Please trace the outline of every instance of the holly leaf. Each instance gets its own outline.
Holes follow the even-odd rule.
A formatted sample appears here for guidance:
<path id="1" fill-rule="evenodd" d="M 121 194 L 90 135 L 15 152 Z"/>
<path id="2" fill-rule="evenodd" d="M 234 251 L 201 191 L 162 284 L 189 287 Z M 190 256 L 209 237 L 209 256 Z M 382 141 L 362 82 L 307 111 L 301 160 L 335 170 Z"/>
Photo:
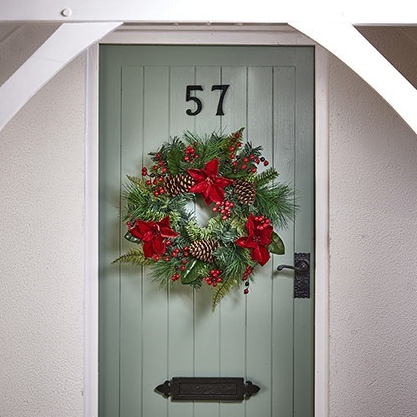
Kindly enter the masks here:
<path id="1" fill-rule="evenodd" d="M 272 238 L 271 242 L 268 247 L 269 252 L 276 254 L 282 255 L 285 254 L 285 246 L 282 240 L 279 235 L 275 232 L 272 233 Z"/>
<path id="2" fill-rule="evenodd" d="M 199 266 L 200 262 L 196 259 L 193 260 L 187 264 L 187 267 L 181 276 L 181 283 L 184 284 L 189 284 L 193 282 L 198 279 L 199 275 Z"/>
<path id="3" fill-rule="evenodd" d="M 174 175 L 178 175 L 180 172 L 180 167 L 182 155 L 180 150 L 176 147 L 172 147 L 167 156 L 168 170 L 169 168 L 170 173 Z"/>

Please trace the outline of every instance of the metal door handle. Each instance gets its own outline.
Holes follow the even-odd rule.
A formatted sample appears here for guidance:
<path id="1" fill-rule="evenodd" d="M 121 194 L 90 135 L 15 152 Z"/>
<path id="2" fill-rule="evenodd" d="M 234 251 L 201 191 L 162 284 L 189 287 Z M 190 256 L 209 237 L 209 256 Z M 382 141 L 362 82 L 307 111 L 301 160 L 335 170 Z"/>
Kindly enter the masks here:
<path id="1" fill-rule="evenodd" d="M 294 280 L 294 298 L 310 298 L 310 253 L 294 253 L 294 265 L 289 265 L 283 264 L 278 266 L 276 270 L 281 271 L 284 269 L 290 269 L 295 271 Z"/>
<path id="2" fill-rule="evenodd" d="M 283 264 L 278 266 L 277 269 L 278 271 L 282 271 L 284 269 L 290 269 L 295 271 L 296 272 L 305 272 L 309 271 L 309 267 L 310 267 L 309 263 L 307 261 L 301 260 L 303 261 L 299 261 L 295 266 Z"/>

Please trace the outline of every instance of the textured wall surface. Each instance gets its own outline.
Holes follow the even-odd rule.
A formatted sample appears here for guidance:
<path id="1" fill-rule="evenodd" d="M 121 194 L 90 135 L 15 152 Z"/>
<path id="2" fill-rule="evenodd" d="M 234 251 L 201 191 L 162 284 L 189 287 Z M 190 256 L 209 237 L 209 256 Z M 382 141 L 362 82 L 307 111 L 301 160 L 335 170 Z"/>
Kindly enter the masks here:
<path id="1" fill-rule="evenodd" d="M 417 310 L 416 306 L 417 276 L 415 265 L 417 256 L 417 137 L 375 92 L 338 60 L 333 59 L 331 63 L 330 108 L 331 135 L 330 142 L 330 236 L 331 240 L 330 299 L 330 417 L 397 417 L 417 415 L 417 397 L 414 392 L 417 382 Z M 395 29 L 368 29 L 364 31 L 367 37 L 398 65 L 403 73 L 417 81 L 416 67 L 417 49 Z"/>
<path id="2" fill-rule="evenodd" d="M 84 177 L 85 58 L 80 56 L 37 93 L 0 134 L 0 214 L 0 417 L 79 417 L 83 415 L 83 325 L 84 255 L 83 251 Z M 3 68 L 9 71 L 12 63 Z M 8 55 L 9 60 L 15 55 Z"/>

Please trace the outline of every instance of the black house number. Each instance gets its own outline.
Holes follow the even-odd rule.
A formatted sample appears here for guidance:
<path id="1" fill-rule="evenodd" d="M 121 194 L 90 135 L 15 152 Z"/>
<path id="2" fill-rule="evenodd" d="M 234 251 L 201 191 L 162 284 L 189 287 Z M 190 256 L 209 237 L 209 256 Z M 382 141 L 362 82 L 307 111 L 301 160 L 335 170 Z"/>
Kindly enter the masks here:
<path id="1" fill-rule="evenodd" d="M 196 95 L 192 95 L 192 92 L 196 92 L 204 90 L 202 85 L 187 85 L 186 88 L 186 102 L 190 101 L 194 102 L 196 106 L 195 110 L 189 109 L 186 110 L 186 114 L 190 116 L 196 116 L 202 111 L 203 105 L 202 101 Z M 216 114 L 218 116 L 224 116 L 223 105 L 224 99 L 227 91 L 230 85 L 213 85 L 210 91 L 214 91 L 218 90 L 221 91 L 218 103 Z"/>

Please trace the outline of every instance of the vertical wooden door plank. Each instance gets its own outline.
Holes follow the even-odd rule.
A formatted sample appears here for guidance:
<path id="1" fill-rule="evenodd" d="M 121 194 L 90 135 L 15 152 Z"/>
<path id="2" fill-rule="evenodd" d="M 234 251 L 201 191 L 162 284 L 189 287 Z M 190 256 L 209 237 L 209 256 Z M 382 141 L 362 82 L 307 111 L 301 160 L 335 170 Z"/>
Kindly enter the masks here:
<path id="1" fill-rule="evenodd" d="M 108 59 L 111 55 L 103 54 L 101 61 L 101 67 L 106 70 L 101 73 L 100 116 L 100 158 L 99 165 L 100 169 L 99 188 L 99 271 L 100 275 L 99 294 L 99 342 L 100 346 L 99 357 L 99 393 L 99 411 L 101 417 L 119 417 L 119 330 L 120 308 L 120 271 L 118 266 L 111 265 L 112 261 L 118 257 L 120 253 L 119 239 L 120 233 L 119 213 L 120 205 L 120 104 L 121 84 L 120 63 L 115 63 Z"/>
<path id="2" fill-rule="evenodd" d="M 246 127 L 247 121 L 247 105 L 246 72 L 246 67 L 222 67 L 221 80 L 221 84 L 229 85 L 224 101 L 224 114 L 221 118 L 222 129 L 227 133 L 230 133 L 236 131 L 242 127 Z M 246 135 L 246 129 L 243 134 Z"/>
<path id="3" fill-rule="evenodd" d="M 168 321 L 169 329 L 169 335 L 168 372 L 169 378 L 176 376 L 193 376 L 194 372 L 193 305 L 193 291 L 191 287 L 181 285 L 178 281 L 170 288 Z M 185 100 L 187 85 L 193 85 L 195 81 L 195 71 L 194 67 L 171 67 L 170 72 L 170 136 L 180 136 L 187 130 L 194 131 L 194 117 L 187 115 L 186 110 L 190 106 Z M 188 402 L 173 402 L 169 401 L 169 417 L 193 417 L 193 406 Z"/>
<path id="4" fill-rule="evenodd" d="M 271 347 L 272 337 L 271 333 L 272 289 L 272 262 L 268 262 L 265 266 L 259 267 L 255 277 L 256 282 L 251 285 L 247 299 L 247 377 L 261 387 L 261 391 L 246 404 L 247 415 L 271 416 L 271 375 L 272 357 Z M 273 154 L 273 101 L 272 97 L 273 87 L 272 82 L 273 76 L 271 67 L 249 67 L 248 72 L 248 140 L 263 147 L 263 153 L 270 162 Z"/>
<path id="5" fill-rule="evenodd" d="M 195 116 L 196 128 L 197 133 L 202 135 L 209 134 L 214 131 L 218 131 L 220 128 L 220 117 L 216 115 L 217 107 L 219 99 L 220 93 L 219 91 L 211 91 L 212 86 L 220 83 L 221 77 L 220 73 L 221 73 L 220 67 L 211 67 L 196 67 L 196 84 L 201 85 L 205 89 L 201 92 L 197 92 L 198 97 L 201 97 L 203 103 L 203 107 L 202 111 L 199 115 Z M 209 53 L 208 49 L 206 53 Z"/>
<path id="6" fill-rule="evenodd" d="M 220 326 L 220 370 L 221 376 L 243 377 L 245 374 L 245 337 L 246 333 L 245 324 L 245 297 L 242 290 L 234 289 L 223 299 L 218 307 L 220 314 L 221 325 Z M 247 90 L 246 67 L 222 67 L 221 83 L 230 85 L 224 101 L 224 110 L 225 114 L 222 118 L 222 128 L 227 134 L 246 126 Z M 244 415 L 244 403 L 227 403 L 225 402 L 220 405 L 221 413 L 221 417 L 240 417 Z"/>
<path id="7" fill-rule="evenodd" d="M 272 369 L 272 416 L 280 415 L 287 416 L 293 416 L 293 299 L 294 275 L 292 271 L 285 270 L 279 273 L 275 270 L 279 264 L 292 264 L 294 249 L 294 223 L 290 222 L 287 228 L 282 228 L 277 230 L 284 242 L 286 249 L 285 255 L 273 255 L 273 268 L 274 272 L 273 283 L 272 338 L 272 350 L 273 354 Z M 294 185 L 294 160 L 295 108 L 295 67 L 274 67 L 274 165 L 279 173 L 279 182 Z"/>
<path id="8" fill-rule="evenodd" d="M 203 286 L 195 295 L 195 322 L 194 326 L 195 350 L 195 376 L 219 376 L 220 370 L 220 358 L 219 309 L 211 314 L 211 288 L 203 281 Z M 195 129 L 197 134 L 204 136 L 220 129 L 220 119 L 216 114 L 218 98 L 216 92 L 211 92 L 211 86 L 220 83 L 220 67 L 196 67 L 196 85 L 203 85 L 204 91 L 199 94 L 203 102 L 203 109 L 201 113 L 195 117 Z M 195 403 L 195 417 L 215 417 L 219 415 L 219 404 L 215 403 Z M 196 207 L 197 219 L 201 226 L 205 226 L 211 215 L 211 210 L 207 207 L 202 199 L 198 199 L 199 202 Z"/>
<path id="9" fill-rule="evenodd" d="M 314 292 L 314 174 L 314 79 L 313 63 L 314 59 L 314 48 L 307 47 L 297 49 L 296 54 L 297 75 L 296 82 L 297 87 L 296 94 L 296 159 L 295 170 L 296 186 L 299 191 L 302 210 L 298 213 L 295 226 L 296 252 L 306 252 L 311 253 L 311 299 L 296 299 L 294 309 L 295 330 L 294 337 L 294 417 L 314 416 Z"/>
<path id="10" fill-rule="evenodd" d="M 136 415 L 142 406 L 141 384 L 142 378 L 142 314 L 141 297 L 143 276 L 140 268 L 131 265 L 121 264 L 121 297 L 120 346 L 120 417 L 128 417 Z M 122 113 L 122 128 L 121 165 L 122 181 L 126 183 L 126 174 L 136 176 L 142 165 L 143 131 L 143 67 L 122 67 L 122 101 L 121 105 Z M 127 230 L 123 227 L 120 235 L 122 252 L 125 253 L 134 246 L 123 237 Z"/>
<path id="11" fill-rule="evenodd" d="M 167 291 L 161 290 L 152 280 L 149 267 L 145 267 L 143 286 L 143 321 L 142 325 L 143 343 L 143 379 L 142 383 L 143 395 L 143 416 L 167 416 L 167 401 L 154 392 L 155 387 L 168 378 L 167 367 L 167 355 L 168 343 L 167 339 L 168 329 Z M 157 145 L 167 140 L 169 133 L 168 117 L 169 113 L 169 67 L 145 67 L 144 84 L 144 163 L 149 166 L 149 158 L 148 153 L 155 150 Z"/>

